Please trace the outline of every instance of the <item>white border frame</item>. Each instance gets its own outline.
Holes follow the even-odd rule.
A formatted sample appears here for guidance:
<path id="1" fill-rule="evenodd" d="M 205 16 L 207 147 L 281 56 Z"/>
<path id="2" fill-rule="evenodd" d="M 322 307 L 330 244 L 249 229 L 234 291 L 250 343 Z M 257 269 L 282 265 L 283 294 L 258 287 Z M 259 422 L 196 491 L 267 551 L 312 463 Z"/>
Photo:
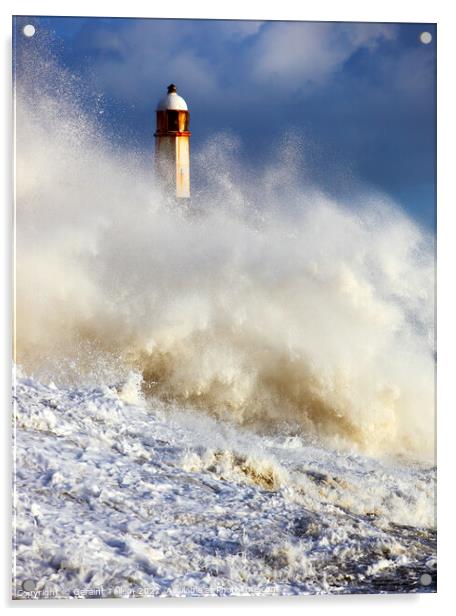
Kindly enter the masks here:
<path id="1" fill-rule="evenodd" d="M 4 299 L 1 303 L 1 339 L 3 343 L 3 361 L 0 373 L 0 390 L 4 393 L 2 410 L 4 422 L 3 472 L 4 496 L 2 545 L 2 602 L 8 609 L 51 609 L 66 608 L 86 610 L 121 608 L 164 610 L 180 608 L 193 612 L 210 610 L 271 611 L 286 608 L 295 612 L 310 609 L 329 614 L 376 613 L 384 615 L 385 610 L 400 610 L 405 615 L 444 609 L 452 604 L 453 562 L 455 556 L 453 492 L 455 461 L 451 454 L 455 451 L 456 413 L 454 380 L 455 348 L 454 323 L 456 316 L 454 284 L 456 262 L 454 234 L 456 201 L 454 187 L 455 99 L 454 60 L 456 54 L 452 3 L 420 0 L 378 0 L 374 3 L 363 0 L 320 0 L 313 2 L 285 0 L 267 5 L 259 0 L 236 0 L 220 5 L 204 0 L 174 0 L 169 4 L 135 0 L 114 3 L 101 0 L 58 1 L 54 0 L 3 0 L 1 16 L 2 42 L 4 52 L 2 64 L 2 121 L 3 149 L 2 181 L 3 191 L 1 258 L 0 273 Z M 261 598 L 129 600 L 127 605 L 122 600 L 10 602 L 10 515 L 11 489 L 10 374 L 12 281 L 12 189 L 11 20 L 12 14 L 20 15 L 105 16 L 299 20 L 438 23 L 438 194 L 437 254 L 438 258 L 438 407 L 438 593 L 426 595 L 368 595 L 274 598 Z"/>

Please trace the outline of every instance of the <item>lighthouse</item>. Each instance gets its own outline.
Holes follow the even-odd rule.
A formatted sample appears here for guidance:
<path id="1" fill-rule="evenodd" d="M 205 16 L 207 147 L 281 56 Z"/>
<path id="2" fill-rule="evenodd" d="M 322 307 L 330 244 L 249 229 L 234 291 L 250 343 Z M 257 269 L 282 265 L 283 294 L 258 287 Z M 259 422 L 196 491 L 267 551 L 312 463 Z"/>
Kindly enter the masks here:
<path id="1" fill-rule="evenodd" d="M 167 91 L 167 95 L 158 103 L 156 111 L 155 154 L 155 166 L 156 174 L 164 187 L 173 195 L 178 198 L 190 198 L 190 159 L 189 140 L 191 134 L 189 130 L 189 112 L 185 100 L 177 94 L 177 87 L 173 84 L 169 84 Z"/>

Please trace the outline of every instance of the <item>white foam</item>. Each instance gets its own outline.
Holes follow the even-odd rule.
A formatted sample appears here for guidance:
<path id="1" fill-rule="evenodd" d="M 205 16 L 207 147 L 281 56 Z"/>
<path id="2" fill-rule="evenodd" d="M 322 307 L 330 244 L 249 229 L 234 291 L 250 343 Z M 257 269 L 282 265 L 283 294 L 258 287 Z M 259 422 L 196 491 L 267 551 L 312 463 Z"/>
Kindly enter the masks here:
<path id="1" fill-rule="evenodd" d="M 397 566 L 407 566 L 411 572 L 434 567 L 435 555 L 430 538 L 421 541 L 435 525 L 434 497 L 435 470 L 422 466 L 383 461 L 331 451 L 295 440 L 293 449 L 285 437 L 268 438 L 193 412 L 166 407 L 157 413 L 153 406 L 127 405 L 108 388 L 50 388 L 30 378 L 20 378 L 16 388 L 16 414 L 15 589 L 20 594 L 23 580 L 34 579 L 37 592 L 63 597 L 103 588 L 104 596 L 115 596 L 115 587 L 122 596 L 138 596 L 138 587 L 149 594 L 170 595 L 239 594 L 291 594 L 311 592 L 372 591 L 375 579 L 391 576 L 403 585 L 404 571 L 397 577 Z"/>

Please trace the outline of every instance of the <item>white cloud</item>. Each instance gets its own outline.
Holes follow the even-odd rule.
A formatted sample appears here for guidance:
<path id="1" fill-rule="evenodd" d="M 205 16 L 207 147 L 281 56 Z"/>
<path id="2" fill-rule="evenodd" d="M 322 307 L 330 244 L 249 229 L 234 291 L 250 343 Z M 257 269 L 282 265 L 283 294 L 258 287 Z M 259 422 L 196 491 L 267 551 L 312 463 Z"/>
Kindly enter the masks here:
<path id="1" fill-rule="evenodd" d="M 230 39 L 240 41 L 257 34 L 264 22 L 259 21 L 237 20 L 231 21 L 222 21 L 216 22 L 217 35 L 225 39 Z"/>
<path id="2" fill-rule="evenodd" d="M 198 90 L 206 90 L 214 87 L 214 75 L 207 58 L 196 53 L 191 43 L 186 40 L 192 33 L 192 22 L 163 20 L 159 23 L 151 20 L 135 20 L 116 31 L 106 28 L 90 31 L 82 35 L 79 42 L 81 49 L 95 49 L 99 51 L 92 62 L 90 74 L 93 87 L 130 103 L 151 100 L 154 105 L 170 81 L 175 81 L 182 89 L 189 85 Z"/>
<path id="3" fill-rule="evenodd" d="M 370 24 L 301 23 L 297 22 L 282 22 L 266 25 L 260 32 L 249 57 L 249 66 L 252 79 L 259 82 L 292 83 L 293 81 L 323 83 L 333 72 L 339 68 L 360 48 L 372 48 L 378 45 L 382 40 L 395 38 L 397 30 L 396 25 Z"/>

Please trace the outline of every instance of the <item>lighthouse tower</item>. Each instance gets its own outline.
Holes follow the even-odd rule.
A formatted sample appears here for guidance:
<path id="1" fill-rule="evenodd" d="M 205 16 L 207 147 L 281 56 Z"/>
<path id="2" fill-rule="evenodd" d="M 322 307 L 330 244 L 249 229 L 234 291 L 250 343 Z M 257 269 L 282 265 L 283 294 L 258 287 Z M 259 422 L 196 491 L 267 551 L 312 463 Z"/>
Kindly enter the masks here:
<path id="1" fill-rule="evenodd" d="M 190 198 L 190 163 L 189 140 L 191 134 L 189 130 L 189 112 L 185 100 L 177 94 L 176 86 L 172 83 L 168 88 L 168 94 L 157 104 L 156 117 L 156 124 L 155 167 L 157 176 L 168 191 L 178 198 Z"/>

